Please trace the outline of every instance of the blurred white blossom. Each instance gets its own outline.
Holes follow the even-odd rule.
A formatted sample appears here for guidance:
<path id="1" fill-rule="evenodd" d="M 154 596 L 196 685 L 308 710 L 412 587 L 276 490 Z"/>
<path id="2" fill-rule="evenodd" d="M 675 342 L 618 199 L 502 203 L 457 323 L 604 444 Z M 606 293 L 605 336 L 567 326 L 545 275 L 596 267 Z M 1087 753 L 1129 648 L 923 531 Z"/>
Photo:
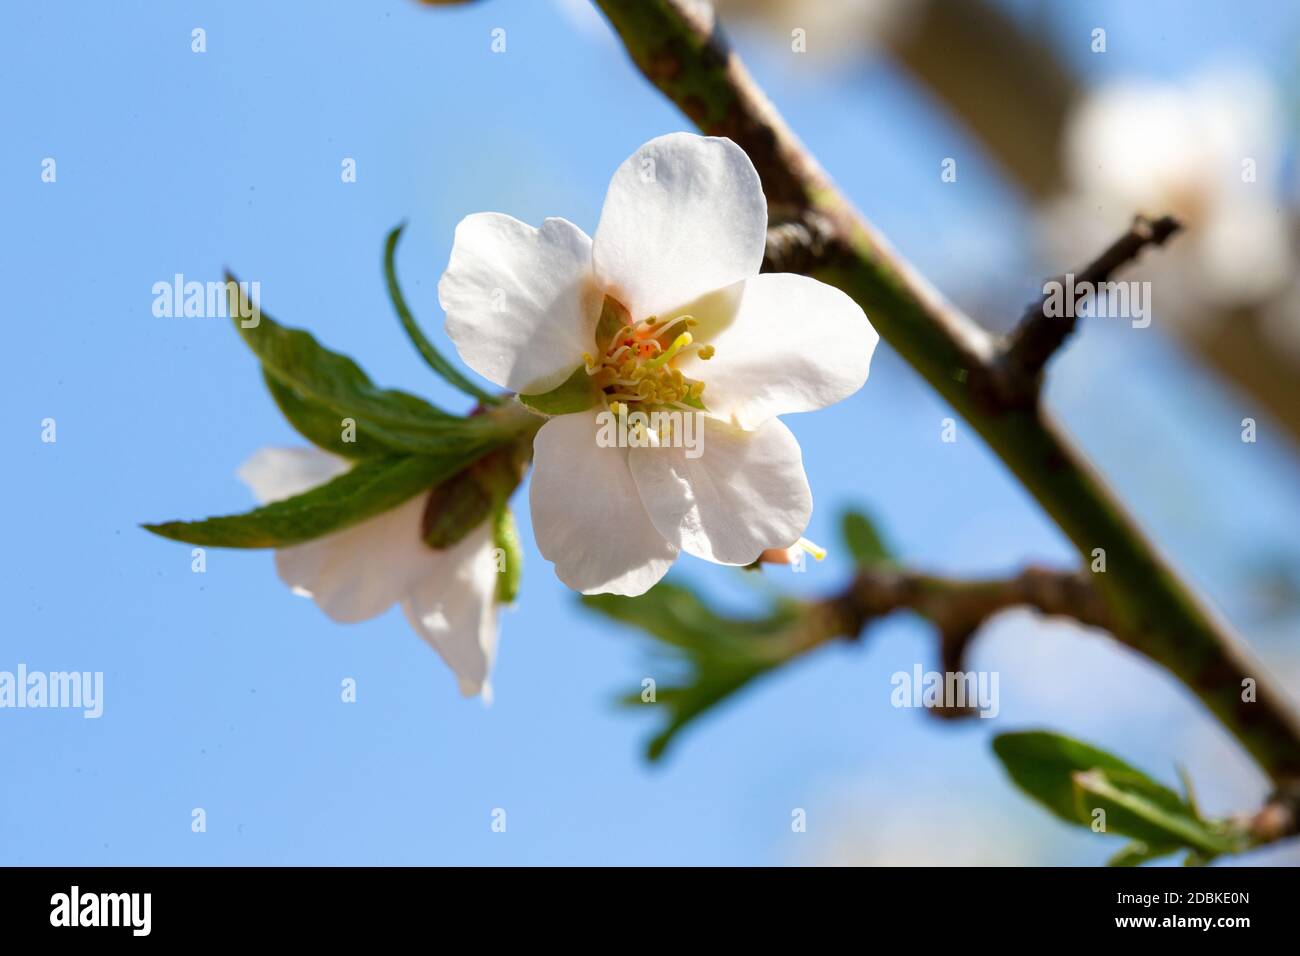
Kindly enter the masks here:
<path id="1" fill-rule="evenodd" d="M 794 31 L 802 31 L 803 51 L 813 61 L 834 65 L 883 47 L 909 26 L 923 6 L 922 0 L 767 0 L 712 0 L 718 15 L 729 25 L 734 21 L 752 21 L 787 42 L 795 40 Z"/>
<path id="2" fill-rule="evenodd" d="M 1069 120 L 1063 143 L 1067 194 L 1048 206 L 1044 216 L 1052 242 L 1070 264 L 1087 261 L 1126 228 L 1135 214 L 1173 214 L 1187 229 L 1158 254 L 1142 259 L 1137 277 L 1155 282 L 1157 315 L 1191 323 L 1222 309 L 1259 304 L 1278 293 L 1292 268 L 1288 212 L 1279 193 L 1281 153 L 1279 109 L 1273 89 L 1261 75 L 1240 70 L 1206 73 L 1178 85 L 1144 81 L 1119 82 L 1098 89 L 1081 102 Z"/>

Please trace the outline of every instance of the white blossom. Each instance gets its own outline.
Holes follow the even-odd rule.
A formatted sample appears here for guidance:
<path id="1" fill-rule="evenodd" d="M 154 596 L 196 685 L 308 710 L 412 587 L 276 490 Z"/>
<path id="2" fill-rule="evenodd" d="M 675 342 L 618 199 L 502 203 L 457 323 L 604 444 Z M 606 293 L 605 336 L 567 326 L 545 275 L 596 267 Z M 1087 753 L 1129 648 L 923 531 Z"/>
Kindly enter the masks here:
<path id="1" fill-rule="evenodd" d="M 1068 194 L 1048 208 L 1048 221 L 1062 253 L 1079 262 L 1095 254 L 1127 226 L 1135 214 L 1174 214 L 1187 229 L 1166 250 L 1141 262 L 1139 275 L 1155 281 L 1160 313 L 1192 322 L 1217 309 L 1257 303 L 1277 293 L 1293 267 L 1287 214 L 1277 192 L 1281 156 L 1276 98 L 1266 80 L 1250 72 L 1212 72 L 1178 85 L 1148 81 L 1116 82 L 1100 88 L 1083 100 L 1069 120 L 1063 142 Z"/>
<path id="2" fill-rule="evenodd" d="M 679 133 L 654 139 L 636 151 L 612 177 L 594 239 L 565 219 L 549 218 L 538 229 L 499 213 L 472 214 L 458 225 L 448 267 L 438 286 L 448 333 L 466 364 L 497 385 L 525 395 L 545 394 L 584 370 L 602 392 L 593 407 L 548 419 L 535 438 L 530 503 L 538 547 L 567 585 L 585 593 L 641 594 L 662 578 L 680 551 L 721 564 L 748 565 L 766 549 L 790 547 L 801 537 L 811 515 L 812 499 L 797 441 L 777 415 L 818 409 L 853 394 L 864 382 L 878 337 L 860 308 L 840 290 L 797 274 L 759 274 L 766 240 L 767 207 L 757 172 L 744 152 L 730 140 Z M 697 457 L 674 445 L 671 434 L 650 434 L 647 447 L 613 447 L 598 441 L 602 414 L 665 411 L 702 415 L 703 451 Z M 603 307 L 609 306 L 621 327 L 598 330 Z"/>
<path id="3" fill-rule="evenodd" d="M 280 578 L 297 594 L 309 597 L 332 619 L 346 624 L 371 619 L 399 602 L 411 627 L 440 655 L 457 676 L 461 693 L 490 699 L 489 674 L 496 651 L 498 625 L 495 592 L 497 569 L 493 557 L 491 522 L 485 522 L 449 549 L 435 550 L 422 541 L 421 532 L 425 495 L 418 495 L 388 511 L 328 535 L 276 550 L 275 561 Z M 301 494 L 336 477 L 351 467 L 346 460 L 315 448 L 262 448 L 239 469 L 239 475 L 263 504 Z"/>

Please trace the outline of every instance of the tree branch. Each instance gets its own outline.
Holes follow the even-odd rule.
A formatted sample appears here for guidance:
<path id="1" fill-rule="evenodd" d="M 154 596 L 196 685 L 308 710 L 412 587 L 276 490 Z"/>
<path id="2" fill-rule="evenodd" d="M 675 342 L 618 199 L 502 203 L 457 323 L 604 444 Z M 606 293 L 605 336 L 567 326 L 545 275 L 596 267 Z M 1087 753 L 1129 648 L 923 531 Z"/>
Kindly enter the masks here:
<path id="1" fill-rule="evenodd" d="M 982 436 L 1090 563 L 1096 548 L 1104 552 L 1108 570 L 1092 578 L 1105 601 L 1113 635 L 1169 670 L 1197 695 L 1278 783 L 1300 779 L 1300 724 L 1287 701 L 1221 621 L 1198 600 L 1144 535 L 1101 479 L 1038 403 L 1008 409 L 997 400 L 998 346 L 993 337 L 944 300 L 849 204 L 782 120 L 727 45 L 704 8 L 674 0 L 596 0 L 642 72 L 707 134 L 730 137 L 748 152 L 760 174 L 774 219 L 810 221 L 813 215 L 828 225 L 826 252 L 806 272 L 845 291 L 863 307 L 880 333 Z M 1257 701 L 1242 700 L 1242 681 L 1256 680 Z"/>
<path id="2" fill-rule="evenodd" d="M 1010 578 L 958 579 L 882 566 L 860 569 L 845 592 L 829 601 L 839 612 L 831 617 L 839 624 L 842 636 L 855 640 L 873 620 L 898 610 L 909 610 L 931 622 L 938 630 L 942 669 L 948 673 L 964 672 L 964 656 L 970 642 L 988 620 L 1004 610 L 1024 606 L 1049 616 L 1065 617 L 1083 625 L 1109 630 L 1112 624 L 1105 602 L 1088 575 L 1082 572 L 1055 571 L 1031 566 Z M 931 711 L 941 717 L 964 717 L 974 712 L 971 708 L 943 707 Z"/>
<path id="3" fill-rule="evenodd" d="M 1046 364 L 1073 332 L 1077 323 L 1076 309 L 1079 297 L 1089 288 L 1094 288 L 1109 280 L 1115 271 L 1134 260 L 1149 246 L 1160 246 L 1183 227 L 1177 220 L 1167 215 L 1155 220 L 1138 215 L 1130 228 L 1092 262 L 1074 275 L 1075 299 L 1068 304 L 1065 315 L 1050 315 L 1047 306 L 1052 297 L 1046 294 L 1026 311 L 1016 329 L 1010 334 L 998 359 L 1003 400 L 1012 405 L 1036 402 L 1041 388 L 1041 376 Z M 1062 275 L 1054 281 L 1065 287 L 1067 276 Z"/>
<path id="4" fill-rule="evenodd" d="M 943 633 L 971 633 L 999 611 L 1027 605 L 1045 615 L 1067 617 L 1085 625 L 1109 630 L 1111 622 L 1105 602 L 1087 573 L 1056 571 L 1030 565 L 1012 578 L 960 579 L 882 566 L 860 569 L 845 592 L 834 599 L 844 612 L 845 636 L 856 636 L 870 621 L 900 609 L 908 609 L 931 621 Z"/>

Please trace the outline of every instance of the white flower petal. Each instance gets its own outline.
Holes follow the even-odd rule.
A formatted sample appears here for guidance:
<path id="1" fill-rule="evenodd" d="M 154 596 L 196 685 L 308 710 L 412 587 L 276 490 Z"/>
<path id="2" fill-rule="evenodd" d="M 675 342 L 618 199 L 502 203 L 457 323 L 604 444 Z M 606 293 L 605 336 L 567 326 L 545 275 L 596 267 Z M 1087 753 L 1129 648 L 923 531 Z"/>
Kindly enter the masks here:
<path id="1" fill-rule="evenodd" d="M 350 463 L 344 459 L 313 447 L 301 447 L 291 448 L 269 447 L 258 450 L 239 468 L 237 475 L 252 491 L 259 503 L 265 504 L 295 496 L 327 482 L 350 468 Z"/>
<path id="2" fill-rule="evenodd" d="M 396 508 L 338 532 L 276 552 L 278 574 L 298 594 L 312 598 L 334 621 L 353 622 L 375 617 L 400 599 L 410 626 L 433 647 L 456 674 L 462 694 L 491 693 L 486 681 L 494 658 L 497 639 L 496 576 L 490 523 L 482 524 L 450 549 L 438 551 L 426 547 L 420 537 L 421 519 L 426 497 L 420 494 Z M 329 480 L 351 467 L 346 460 L 314 448 L 265 448 L 253 455 L 238 472 L 262 503 L 292 497 Z"/>
<path id="3" fill-rule="evenodd" d="M 495 589 L 498 575 L 493 550 L 491 523 L 486 522 L 452 547 L 434 554 L 437 561 L 417 583 L 402 604 L 410 626 L 438 653 L 457 676 L 461 693 L 467 696 L 483 693 L 486 698 L 490 693 L 488 678 L 496 653 L 498 627 Z"/>
<path id="4" fill-rule="evenodd" d="M 851 395 L 866 382 L 873 353 L 879 337 L 860 307 L 842 290 L 810 278 L 791 274 L 766 274 L 745 281 L 732 321 L 710 338 L 700 337 L 716 348 L 713 357 L 705 362 L 692 353 L 676 364 L 685 376 L 705 382 L 703 400 L 710 414 L 751 430 L 776 415 L 821 409 Z"/>
<path id="5" fill-rule="evenodd" d="M 393 509 L 337 532 L 277 551 L 276 564 L 281 579 L 297 593 L 312 597 L 318 606 L 335 621 L 351 623 L 377 616 L 408 593 L 416 581 L 425 578 L 436 566 L 438 553 L 427 547 L 421 539 L 421 518 L 427 497 L 419 495 Z"/>
<path id="6" fill-rule="evenodd" d="M 629 309 L 634 319 L 660 315 L 712 291 L 758 274 L 766 242 L 767 205 L 757 173 L 745 152 L 730 140 L 677 133 L 653 139 L 635 152 L 613 175 L 593 242 L 593 262 L 599 284 Z"/>
<path id="7" fill-rule="evenodd" d="M 645 592 L 664 576 L 679 551 L 656 530 L 644 508 L 628 467 L 628 450 L 596 445 L 597 414 L 594 410 L 554 417 L 541 427 L 534 441 L 534 469 L 530 489 L 532 524 L 541 555 L 554 564 L 558 577 L 568 586 L 583 593 L 611 593 L 635 596 Z"/>
<path id="8" fill-rule="evenodd" d="M 560 218 L 547 218 L 539 229 L 497 212 L 467 216 L 458 224 L 448 267 L 438 285 L 439 300 L 446 313 L 446 328 L 463 361 L 478 373 L 503 388 L 528 394 L 548 391 L 562 383 L 582 362 L 583 353 L 591 350 L 602 298 L 595 289 L 591 269 L 591 240 L 576 226 Z"/>
<path id="9" fill-rule="evenodd" d="M 634 448 L 628 458 L 640 495 L 658 531 L 689 554 L 721 564 L 742 565 L 754 562 L 765 549 L 787 547 L 797 542 L 811 517 L 812 499 L 797 440 L 780 419 L 770 419 L 755 431 L 747 431 L 710 418 L 704 418 L 704 440 L 698 458 L 688 458 L 684 447 Z"/>

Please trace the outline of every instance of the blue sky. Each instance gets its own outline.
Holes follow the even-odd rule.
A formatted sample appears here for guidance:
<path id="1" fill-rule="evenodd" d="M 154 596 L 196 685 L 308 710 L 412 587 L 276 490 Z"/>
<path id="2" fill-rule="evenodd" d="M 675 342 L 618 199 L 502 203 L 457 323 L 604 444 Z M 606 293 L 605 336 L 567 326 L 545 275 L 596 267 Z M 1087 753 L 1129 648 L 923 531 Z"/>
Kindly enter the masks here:
<path id="1" fill-rule="evenodd" d="M 378 264 L 385 232 L 408 219 L 398 265 L 409 297 L 429 332 L 445 347 L 435 290 L 459 218 L 492 209 L 533 222 L 557 214 L 593 231 L 609 174 L 644 140 L 687 126 L 599 31 L 586 29 L 553 3 L 488 0 L 471 9 L 438 11 L 398 0 L 361 4 L 17 4 L 0 13 L 0 183 L 10 354 L 0 412 L 8 525 L 0 572 L 10 613 L 0 641 L 0 669 L 104 671 L 104 717 L 88 721 L 75 711 L 0 711 L 0 864 L 774 863 L 858 860 L 1098 863 L 1115 846 L 1059 825 L 1021 799 L 993 764 L 987 740 L 998 731 L 1046 725 L 1110 747 L 1171 781 L 1176 759 L 1190 767 L 1211 810 L 1237 810 L 1261 798 L 1266 784 L 1178 685 L 1099 635 L 1013 613 L 992 625 L 974 664 L 1002 673 L 999 718 L 953 726 L 889 705 L 889 674 L 936 660 L 927 628 L 901 617 L 780 672 L 685 735 L 661 767 L 640 758 L 654 715 L 622 712 L 612 701 L 656 672 L 647 640 L 582 611 L 534 548 L 522 509 L 527 564 L 518 609 L 506 616 L 492 707 L 459 698 L 451 676 L 394 611 L 366 624 L 338 626 L 278 582 L 268 552 L 209 551 L 206 574 L 191 573 L 189 548 L 145 534 L 138 522 L 239 511 L 252 503 L 234 471 L 259 446 L 301 444 L 264 393 L 254 360 L 223 320 L 153 317 L 151 286 L 174 276 L 217 278 L 223 266 L 260 283 L 265 311 L 356 357 L 376 381 L 465 407 L 415 356 L 390 313 Z M 1089 327 L 1059 363 L 1051 401 L 1160 541 L 1300 696 L 1295 606 L 1269 616 L 1254 589 L 1261 569 L 1300 568 L 1300 486 L 1295 458 L 1273 438 L 1242 446 L 1235 426 L 1250 406 L 1209 382 L 1158 331 Z M 1038 281 L 1023 231 L 1025 210 L 970 143 L 884 64 L 820 76 L 748 32 L 739 44 L 779 107 L 857 204 L 952 297 L 1003 274 L 1014 305 Z M 946 407 L 884 346 L 863 391 L 831 411 L 792 418 L 817 500 L 810 537 L 832 544 L 841 507 L 869 508 L 910 562 L 956 573 L 998 573 L 1030 560 L 1071 562 L 1064 540 L 963 424 L 955 445 L 937 440 Z M 1134 5 L 1116 1 L 1053 8 L 1055 39 L 1106 22 L 1112 53 L 1080 70 L 1176 74 L 1208 61 L 1247 53 L 1282 72 L 1295 58 L 1298 18 L 1281 4 Z M 841 550 L 803 576 L 770 574 L 775 584 L 808 594 L 837 587 L 849 569 Z M 748 599 L 736 573 L 685 560 L 675 573 L 741 605 Z M 938 183 L 936 156 L 968 156 L 959 190 Z M 358 703 L 340 703 L 340 680 L 357 680 Z M 809 812 L 808 833 L 789 829 L 794 807 Z M 190 52 L 192 28 L 206 29 L 207 53 Z M 358 182 L 340 182 L 342 159 L 356 159 Z M 40 182 L 43 158 L 57 160 L 57 183 Z M 190 832 L 194 807 L 207 811 L 207 833 Z M 489 51 L 494 27 L 506 29 L 506 53 Z M 57 443 L 39 440 L 46 417 L 57 420 Z M 491 832 L 493 809 L 507 810 L 507 832 Z"/>

